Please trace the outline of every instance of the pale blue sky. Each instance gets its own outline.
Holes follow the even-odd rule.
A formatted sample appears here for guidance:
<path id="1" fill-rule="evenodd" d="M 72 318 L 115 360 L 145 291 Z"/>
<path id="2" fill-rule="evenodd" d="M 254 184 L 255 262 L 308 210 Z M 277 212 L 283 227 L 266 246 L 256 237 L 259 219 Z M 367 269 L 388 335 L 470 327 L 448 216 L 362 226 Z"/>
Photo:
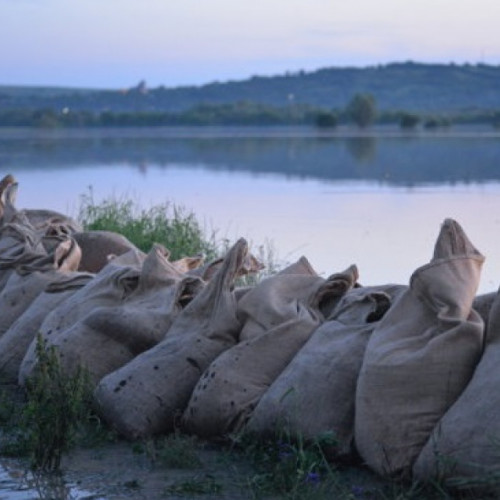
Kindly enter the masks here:
<path id="1" fill-rule="evenodd" d="M 195 84 L 246 78 L 253 75 L 271 75 L 303 69 L 308 70 L 331 66 L 360 66 L 399 61 L 478 63 L 500 64 L 500 0 L 174 0 L 0 0 L 0 84 L 55 85 L 82 87 L 128 87 L 145 78 L 149 86 Z"/>

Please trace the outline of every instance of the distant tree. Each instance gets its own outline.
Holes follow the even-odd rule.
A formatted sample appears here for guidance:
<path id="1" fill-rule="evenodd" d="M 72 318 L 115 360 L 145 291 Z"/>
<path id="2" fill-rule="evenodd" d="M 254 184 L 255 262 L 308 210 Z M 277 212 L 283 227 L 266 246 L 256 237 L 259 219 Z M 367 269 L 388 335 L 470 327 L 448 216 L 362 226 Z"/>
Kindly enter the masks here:
<path id="1" fill-rule="evenodd" d="M 400 117 L 399 124 L 402 129 L 413 129 L 417 126 L 420 121 L 420 120 L 419 116 L 413 113 L 403 112 Z"/>
<path id="2" fill-rule="evenodd" d="M 324 111 L 317 114 L 315 121 L 316 126 L 320 128 L 335 128 L 338 123 L 338 119 L 336 113 Z"/>
<path id="3" fill-rule="evenodd" d="M 429 117 L 423 124 L 424 128 L 432 130 L 434 129 L 441 128 L 446 128 L 451 126 L 451 120 L 447 117 Z"/>
<path id="4" fill-rule="evenodd" d="M 350 101 L 347 106 L 346 111 L 347 116 L 357 125 L 362 128 L 364 128 L 370 125 L 374 122 L 377 115 L 376 104 L 375 98 L 370 94 L 357 93 Z"/>
<path id="5" fill-rule="evenodd" d="M 495 129 L 500 129 L 500 111 L 497 111 L 493 113 L 492 120 L 492 124 Z"/>

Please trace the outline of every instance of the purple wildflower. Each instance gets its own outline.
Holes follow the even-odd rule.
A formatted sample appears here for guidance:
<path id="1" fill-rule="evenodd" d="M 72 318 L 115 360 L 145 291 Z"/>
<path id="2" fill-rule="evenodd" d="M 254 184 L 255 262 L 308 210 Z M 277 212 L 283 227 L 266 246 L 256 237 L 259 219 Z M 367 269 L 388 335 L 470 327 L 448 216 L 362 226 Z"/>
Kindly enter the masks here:
<path id="1" fill-rule="evenodd" d="M 319 483 L 321 479 L 320 476 L 320 474 L 316 472 L 309 472 L 306 477 L 305 480 L 306 483 L 315 484 Z"/>

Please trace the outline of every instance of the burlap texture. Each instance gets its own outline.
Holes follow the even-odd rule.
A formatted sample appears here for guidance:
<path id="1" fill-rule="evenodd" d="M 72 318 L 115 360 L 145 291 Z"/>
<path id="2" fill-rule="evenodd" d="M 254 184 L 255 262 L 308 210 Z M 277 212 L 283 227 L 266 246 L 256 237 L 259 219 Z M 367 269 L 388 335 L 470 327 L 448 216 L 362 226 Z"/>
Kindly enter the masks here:
<path id="1" fill-rule="evenodd" d="M 414 462 L 438 421 L 467 385 L 482 352 L 484 323 L 472 307 L 484 258 L 468 240 L 463 230 L 455 221 L 447 219 L 443 224 L 435 246 L 434 256 L 430 263 L 416 270 L 411 278 L 410 287 L 384 317 L 373 333 L 368 343 L 358 382 L 356 395 L 355 440 L 360 455 L 371 468 L 381 474 L 409 476 Z"/>
<path id="2" fill-rule="evenodd" d="M 72 373 L 78 365 L 84 367 L 89 375 L 91 383 L 96 385 L 101 378 L 131 361 L 134 357 L 152 347 L 162 340 L 182 308 L 190 302 L 203 285 L 201 280 L 183 275 L 174 264 L 168 261 L 168 252 L 160 245 L 154 245 L 145 260 L 139 275 L 137 287 L 114 304 L 97 306 L 68 329 L 55 336 L 51 336 L 47 342 L 55 347 L 60 357 L 61 366 L 66 373 Z M 120 287 L 121 283 L 113 280 L 112 284 Z"/>
<path id="3" fill-rule="evenodd" d="M 23 313 L 10 327 L 0 339 L 0 375 L 4 381 L 17 384 L 20 365 L 31 343 L 35 338 L 40 326 L 47 315 L 51 311 L 94 278 L 92 274 L 76 273 L 61 273 L 57 280 L 49 284 L 36 298 Z"/>
<path id="4" fill-rule="evenodd" d="M 136 246 L 123 236 L 117 233 L 110 231 L 86 231 L 74 233 L 73 237 L 78 243 L 82 251 L 82 258 L 80 264 L 79 271 L 85 272 L 98 273 L 109 261 L 111 256 L 119 256 L 131 250 L 135 250 L 136 252 L 140 253 Z"/>
<path id="5" fill-rule="evenodd" d="M 261 398 L 246 427 L 247 431 L 261 435 L 271 435 L 285 431 L 291 436 L 314 439 L 327 434 L 335 438 L 335 447 L 330 450 L 340 456 L 351 454 L 354 431 L 354 406 L 356 385 L 366 346 L 372 331 L 388 309 L 393 301 L 406 287 L 398 285 L 388 286 L 353 288 L 341 299 L 328 320 L 319 327 Z"/>
<path id="6" fill-rule="evenodd" d="M 154 347 L 143 353 L 121 368 L 103 378 L 94 393 L 97 406 L 101 415 L 123 435 L 129 438 L 141 437 L 172 430 L 177 418 L 183 413 L 192 391 L 202 373 L 219 354 L 235 344 L 241 326 L 236 316 L 236 299 L 233 292 L 234 280 L 243 264 L 248 248 L 245 239 L 240 239 L 228 252 L 222 265 L 208 283 L 178 315 L 164 339 Z"/>
<path id="7" fill-rule="evenodd" d="M 415 478 L 424 481 L 429 481 L 437 478 L 446 482 L 452 482 L 459 479 L 467 480 L 472 484 L 495 486 L 497 492 L 500 491 L 497 480 L 500 457 L 500 395 L 498 390 L 500 383 L 500 295 L 497 294 L 489 315 L 485 350 L 471 380 L 464 391 L 435 427 L 431 436 L 422 450 L 413 468 Z"/>
<path id="8" fill-rule="evenodd" d="M 40 326 L 39 332 L 45 342 L 52 343 L 52 337 L 56 337 L 66 331 L 96 308 L 119 304 L 125 297 L 129 295 L 137 288 L 143 259 L 142 254 L 132 250 L 112 260 L 87 284 L 73 294 L 48 314 Z M 19 372 L 19 384 L 24 385 L 26 378 L 30 375 L 37 363 L 36 350 L 36 338 L 30 345 L 22 361 Z"/>
<path id="9" fill-rule="evenodd" d="M 322 305 L 337 302 L 357 281 L 357 269 L 353 266 L 345 272 L 333 275 L 326 280 L 318 276 L 307 274 L 282 274 L 271 277 L 263 281 L 241 299 L 238 306 L 239 317 L 251 323 L 251 329 L 245 324 L 238 344 L 219 356 L 205 372 L 195 388 L 183 418 L 183 427 L 202 436 L 222 435 L 240 430 L 245 424 L 261 397 L 325 318 L 322 309 Z"/>

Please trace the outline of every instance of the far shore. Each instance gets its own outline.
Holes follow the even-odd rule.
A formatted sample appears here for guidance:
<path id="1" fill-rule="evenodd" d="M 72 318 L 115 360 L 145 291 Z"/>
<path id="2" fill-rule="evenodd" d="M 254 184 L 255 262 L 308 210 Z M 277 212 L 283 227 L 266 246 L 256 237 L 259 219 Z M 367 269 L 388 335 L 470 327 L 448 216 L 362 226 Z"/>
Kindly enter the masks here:
<path id="1" fill-rule="evenodd" d="M 205 137 L 209 138 L 242 137 L 306 137 L 314 138 L 385 137 L 419 138 L 452 137 L 485 137 L 500 138 L 500 130 L 486 124 L 475 125 L 455 125 L 448 127 L 429 129 L 419 127 L 408 130 L 402 129 L 396 125 L 376 125 L 362 129 L 348 125 L 343 125 L 330 129 L 323 129 L 312 126 L 180 126 L 108 127 L 54 128 L 18 127 L 0 127 L 0 139 L 18 139 L 33 138 L 44 139 L 71 138 L 114 137 L 143 137 L 190 138 Z"/>

